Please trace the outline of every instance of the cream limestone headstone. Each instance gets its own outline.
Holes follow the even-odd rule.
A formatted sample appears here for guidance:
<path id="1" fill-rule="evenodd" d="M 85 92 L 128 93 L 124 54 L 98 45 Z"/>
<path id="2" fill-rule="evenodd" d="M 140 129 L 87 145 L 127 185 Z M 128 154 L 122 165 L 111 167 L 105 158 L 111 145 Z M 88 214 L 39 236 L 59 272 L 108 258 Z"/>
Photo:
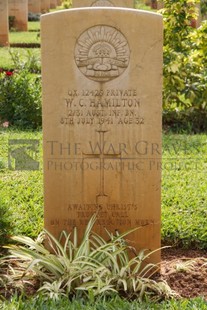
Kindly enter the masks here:
<path id="1" fill-rule="evenodd" d="M 83 7 L 126 7 L 133 8 L 134 6 L 134 0 L 74 0 L 72 1 L 72 5 L 74 8 Z"/>
<path id="2" fill-rule="evenodd" d="M 14 16 L 15 18 L 15 26 L 16 30 L 23 31 L 27 31 L 28 27 L 28 0 L 8 0 L 9 6 L 9 16 Z"/>
<path id="3" fill-rule="evenodd" d="M 157 2 L 157 9 L 159 10 L 163 8 L 164 8 L 164 2 L 160 0 L 160 1 Z"/>
<path id="4" fill-rule="evenodd" d="M 29 12 L 34 13 L 41 13 L 41 1 L 43 0 L 28 0 L 28 8 Z"/>
<path id="5" fill-rule="evenodd" d="M 57 6 L 57 0 L 50 0 L 50 6 L 51 10 L 52 8 L 56 8 Z"/>
<path id="6" fill-rule="evenodd" d="M 50 0 L 41 0 L 41 11 L 42 13 L 49 12 L 50 8 Z"/>
<path id="7" fill-rule="evenodd" d="M 0 46 L 8 46 L 9 44 L 9 32 L 8 15 L 8 1 L 6 0 L 0 0 Z"/>
<path id="8" fill-rule="evenodd" d="M 197 28 L 200 27 L 202 20 L 201 10 L 201 6 L 200 3 L 196 5 L 198 12 L 198 16 L 196 22 L 196 26 Z"/>
<path id="9" fill-rule="evenodd" d="M 98 211 L 98 220 L 95 227 L 96 232 L 107 238 L 105 228 L 112 232 L 124 232 L 135 227 L 141 227 L 135 232 L 130 234 L 131 245 L 139 249 L 156 249 L 160 247 L 160 204 L 161 176 L 161 139 L 162 57 L 162 15 L 132 9 L 114 8 L 80 8 L 43 15 L 41 19 L 43 96 L 44 184 L 45 228 L 57 238 L 62 230 L 71 231 L 75 225 L 81 236 L 91 216 Z M 151 257 L 152 262 L 160 262 L 160 253 L 158 252 Z"/>
<path id="10" fill-rule="evenodd" d="M 151 1 L 153 0 L 146 0 L 143 2 L 147 5 L 151 5 Z"/>

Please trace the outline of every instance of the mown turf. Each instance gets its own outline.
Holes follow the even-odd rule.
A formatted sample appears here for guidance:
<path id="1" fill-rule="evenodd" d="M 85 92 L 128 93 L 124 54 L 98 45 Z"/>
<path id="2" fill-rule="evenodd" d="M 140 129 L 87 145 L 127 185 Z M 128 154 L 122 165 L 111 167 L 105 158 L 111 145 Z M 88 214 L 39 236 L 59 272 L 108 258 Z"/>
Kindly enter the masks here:
<path id="1" fill-rule="evenodd" d="M 39 155 L 40 161 L 40 171 L 13 171 L 8 169 L 8 152 L 9 154 L 8 143 L 8 139 L 39 139 L 41 144 L 41 132 L 36 132 L 2 131 L 0 133 L 0 195 L 2 203 L 7 206 L 7 207 L 10 212 L 10 220 L 12 224 L 14 234 L 22 234 L 34 237 L 42 230 L 43 226 L 43 190 L 42 167 L 41 158 L 42 154 Z"/>
<path id="2" fill-rule="evenodd" d="M 127 301 L 117 297 L 111 298 L 107 300 L 93 300 L 86 302 L 82 300 L 77 300 L 69 301 L 68 297 L 63 297 L 56 301 L 40 297 L 27 300 L 21 298 L 13 297 L 11 300 L 0 304 L 0 309 L 5 310 L 56 310 L 54 309 L 63 310 L 182 310 L 207 310 L 207 304 L 205 300 L 201 298 L 190 300 L 175 300 L 167 301 L 160 303 L 145 302 L 131 301 Z"/>
<path id="3" fill-rule="evenodd" d="M 206 177 L 207 169 L 207 135 L 165 135 L 163 145 L 162 180 L 162 238 L 165 243 L 190 248 L 207 248 L 207 227 L 206 223 L 207 207 L 207 181 Z"/>
<path id="4" fill-rule="evenodd" d="M 40 21 L 29 21 L 28 24 L 28 30 L 31 31 L 39 31 L 40 29 Z"/>
<path id="5" fill-rule="evenodd" d="M 13 60 L 12 59 L 12 55 L 14 55 L 18 54 L 18 62 L 19 60 L 18 66 L 22 65 L 21 64 L 21 62 L 25 62 L 30 58 L 34 56 L 40 64 L 40 49 L 38 48 L 30 48 L 26 49 L 22 48 L 8 48 L 4 47 L 6 48 L 0 48 L 0 69 L 9 70 L 15 70 L 16 68 L 16 66 Z"/>
<path id="6" fill-rule="evenodd" d="M 10 44 L 17 43 L 40 43 L 40 37 L 38 33 L 39 32 L 10 32 L 9 36 L 9 40 Z"/>

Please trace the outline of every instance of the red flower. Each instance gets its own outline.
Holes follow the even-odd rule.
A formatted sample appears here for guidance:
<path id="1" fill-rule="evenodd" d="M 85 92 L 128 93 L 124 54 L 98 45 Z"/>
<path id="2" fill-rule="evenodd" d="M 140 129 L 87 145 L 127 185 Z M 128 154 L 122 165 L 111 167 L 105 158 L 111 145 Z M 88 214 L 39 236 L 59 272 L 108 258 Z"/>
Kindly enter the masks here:
<path id="1" fill-rule="evenodd" d="M 6 75 L 8 76 L 12 76 L 13 74 L 13 72 L 11 71 L 6 71 Z"/>

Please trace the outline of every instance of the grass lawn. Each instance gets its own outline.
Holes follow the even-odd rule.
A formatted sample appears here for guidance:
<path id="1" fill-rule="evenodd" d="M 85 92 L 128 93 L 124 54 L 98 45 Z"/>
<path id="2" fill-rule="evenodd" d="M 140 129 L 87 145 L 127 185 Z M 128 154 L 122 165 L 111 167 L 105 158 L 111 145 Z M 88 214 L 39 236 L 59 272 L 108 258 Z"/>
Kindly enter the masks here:
<path id="1" fill-rule="evenodd" d="M 184 135 L 173 135 L 163 135 L 163 148 L 162 179 L 162 238 L 164 243 L 190 248 L 207 248 L 207 227 L 206 223 L 207 207 L 207 181 L 206 177 L 207 171 L 207 135 L 194 135 L 190 136 Z"/>
<path id="2" fill-rule="evenodd" d="M 40 63 L 40 49 L 38 48 L 26 48 L 28 49 L 20 48 L 11 48 L 3 47 L 5 48 L 0 48 L 0 68 L 7 70 L 12 69 L 16 69 L 14 62 L 12 60 L 12 54 L 18 54 L 18 62 L 21 63 L 21 61 L 25 61 L 24 62 L 28 59 L 29 55 L 33 55 Z"/>
<path id="3" fill-rule="evenodd" d="M 10 44 L 23 43 L 40 43 L 40 37 L 39 33 L 40 27 L 40 22 L 38 21 L 31 21 L 33 22 L 28 22 L 28 31 L 26 32 L 11 31 L 9 34 L 9 40 Z"/>
<path id="4" fill-rule="evenodd" d="M 47 300 L 42 297 L 30 300 L 26 300 L 19 298 L 14 297 L 11 301 L 2 303 L 2 310 L 57 310 L 55 309 L 64 310 L 194 310 L 207 310 L 207 305 L 206 301 L 201 298 L 197 298 L 192 300 L 182 300 L 178 301 L 174 300 L 160 303 L 143 302 L 135 301 L 127 301 L 116 297 L 105 300 L 99 300 L 95 301 L 93 300 L 86 302 L 82 300 L 77 300 L 69 301 L 67 297 L 63 297 L 57 301 Z M 1 301 L 0 306 L 1 308 Z"/>
<path id="5" fill-rule="evenodd" d="M 37 60 L 40 61 L 40 48 L 17 48 L 9 47 L 11 48 L 4 47 L 0 47 L 0 68 L 7 70 L 11 69 L 15 69 L 15 64 L 13 63 L 11 54 L 19 53 L 18 54 L 19 62 L 28 60 L 28 54 L 33 55 L 34 55 Z M 28 22 L 28 28 L 29 32 L 10 32 L 9 36 L 10 38 L 10 43 L 40 43 L 40 38 L 38 35 L 38 30 L 40 30 L 40 22 L 36 21 L 38 22 Z"/>
<path id="6" fill-rule="evenodd" d="M 28 30 L 31 31 L 39 31 L 40 29 L 40 21 L 29 21 L 28 24 Z"/>
<path id="7" fill-rule="evenodd" d="M 40 43 L 40 37 L 38 32 L 10 32 L 9 35 L 9 40 L 10 44 L 17 43 Z"/>
<path id="8" fill-rule="evenodd" d="M 9 132 L 3 131 L 0 135 L 1 146 L 0 151 L 0 191 L 1 203 L 7 206 L 11 218 L 10 218 L 15 234 L 24 234 L 35 237 L 42 230 L 43 224 L 43 191 L 42 168 L 38 171 L 12 171 L 7 169 L 8 139 L 38 139 L 42 140 L 42 134 L 39 132 L 32 133 L 28 132 L 10 131 Z"/>

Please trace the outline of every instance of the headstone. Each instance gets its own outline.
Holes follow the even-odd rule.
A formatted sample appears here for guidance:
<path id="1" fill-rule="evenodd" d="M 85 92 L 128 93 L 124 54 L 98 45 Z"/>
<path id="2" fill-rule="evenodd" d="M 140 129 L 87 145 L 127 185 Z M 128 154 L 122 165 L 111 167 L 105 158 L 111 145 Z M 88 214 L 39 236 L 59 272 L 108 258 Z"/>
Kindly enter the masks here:
<path id="1" fill-rule="evenodd" d="M 161 131 L 162 65 L 162 15 L 132 9 L 114 8 L 84 8 L 67 10 L 41 16 L 43 98 L 44 187 L 45 211 L 45 228 L 57 238 L 62 230 L 71 231 L 76 225 L 81 236 L 90 217 L 98 210 L 98 220 L 95 227 L 96 232 L 106 237 L 105 228 L 112 232 L 116 230 L 123 232 L 138 226 L 142 227 L 128 237 L 136 249 L 156 249 L 160 247 L 161 140 Z M 160 253 L 156 252 L 151 259 L 154 263 L 160 261 Z"/>
<path id="2" fill-rule="evenodd" d="M 42 13 L 49 12 L 50 8 L 50 0 L 42 0 L 41 3 L 41 11 Z"/>
<path id="3" fill-rule="evenodd" d="M 157 4 L 158 6 L 157 0 L 151 0 L 151 8 L 153 9 L 157 9 Z"/>
<path id="4" fill-rule="evenodd" d="M 195 8 L 195 9 L 197 13 L 197 18 L 191 20 L 191 27 L 196 28 L 200 27 L 202 21 L 201 10 L 200 4 L 197 4 Z"/>
<path id="5" fill-rule="evenodd" d="M 202 19 L 201 8 L 201 4 L 200 3 L 196 5 L 198 12 L 198 16 L 196 22 L 196 28 L 200 27 L 201 25 Z"/>
<path id="6" fill-rule="evenodd" d="M 133 8 L 134 6 L 134 0 L 74 0 L 72 1 L 72 5 L 74 8 L 83 7 L 126 7 Z"/>
<path id="7" fill-rule="evenodd" d="M 57 7 L 57 0 L 50 0 L 50 8 L 53 9 Z"/>
<path id="8" fill-rule="evenodd" d="M 145 0 L 144 3 L 149 6 L 151 5 L 151 0 Z"/>
<path id="9" fill-rule="evenodd" d="M 8 15 L 8 1 L 6 0 L 0 0 L 0 46 L 8 46 L 9 44 L 9 32 Z"/>
<path id="10" fill-rule="evenodd" d="M 62 1 L 61 0 L 57 0 L 57 4 L 59 7 L 62 3 Z"/>
<path id="11" fill-rule="evenodd" d="M 157 2 L 157 9 L 159 10 L 163 8 L 164 8 L 164 2 L 160 0 L 158 1 Z"/>
<path id="12" fill-rule="evenodd" d="M 31 13 L 41 13 L 41 0 L 28 0 L 28 11 Z"/>
<path id="13" fill-rule="evenodd" d="M 9 16 L 13 16 L 15 17 L 14 26 L 18 31 L 27 31 L 28 29 L 28 0 L 8 0 L 9 6 Z"/>

